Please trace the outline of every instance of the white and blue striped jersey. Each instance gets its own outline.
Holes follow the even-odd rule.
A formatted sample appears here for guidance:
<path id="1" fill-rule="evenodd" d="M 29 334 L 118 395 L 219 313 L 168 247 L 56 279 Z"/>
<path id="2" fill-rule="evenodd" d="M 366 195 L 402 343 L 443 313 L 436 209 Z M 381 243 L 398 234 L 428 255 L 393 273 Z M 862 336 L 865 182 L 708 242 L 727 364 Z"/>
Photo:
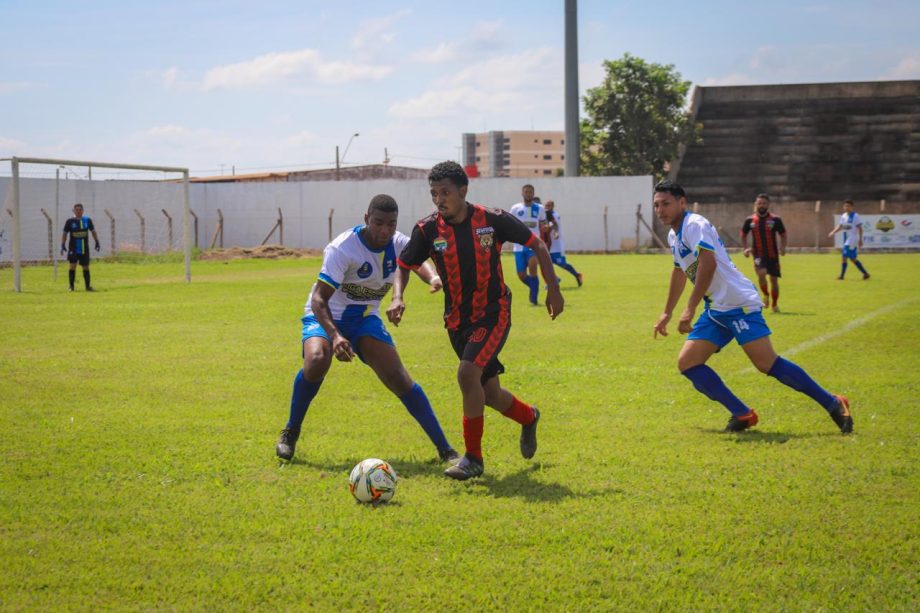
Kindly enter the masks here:
<path id="1" fill-rule="evenodd" d="M 323 264 L 316 283 L 324 283 L 336 289 L 328 303 L 333 319 L 342 320 L 347 310 L 349 317 L 359 312 L 364 316 L 379 315 L 379 304 L 392 287 L 394 274 L 397 269 L 397 258 L 409 241 L 409 237 L 397 231 L 390 243 L 381 249 L 372 249 L 366 245 L 361 236 L 362 224 L 341 234 L 324 248 Z M 313 315 L 309 296 L 304 309 L 305 315 Z M 317 287 L 314 283 L 310 296 Z"/>
<path id="2" fill-rule="evenodd" d="M 843 246 L 854 248 L 858 248 L 859 238 L 859 232 L 858 227 L 863 225 L 860 216 L 854 211 L 848 213 L 844 212 L 840 218 L 840 226 L 842 233 Z"/>
<path id="3" fill-rule="evenodd" d="M 700 215 L 688 212 L 684 216 L 680 228 L 676 233 L 672 228 L 668 236 L 668 241 L 672 251 L 675 267 L 681 268 L 690 280 L 695 283 L 700 250 L 707 250 L 714 253 L 716 262 L 715 274 L 705 297 L 707 305 L 712 309 L 718 311 L 728 311 L 740 308 L 750 311 L 761 310 L 763 305 L 758 292 L 753 283 L 742 274 L 732 262 L 714 226 L 705 218 Z"/>
<path id="4" fill-rule="evenodd" d="M 546 213 L 543 205 L 533 201 L 530 205 L 520 202 L 512 206 L 509 213 L 526 225 L 537 238 L 540 238 L 540 233 L 541 225 L 546 222 Z M 525 247 L 514 242 L 513 247 L 514 252 L 522 251 Z"/>

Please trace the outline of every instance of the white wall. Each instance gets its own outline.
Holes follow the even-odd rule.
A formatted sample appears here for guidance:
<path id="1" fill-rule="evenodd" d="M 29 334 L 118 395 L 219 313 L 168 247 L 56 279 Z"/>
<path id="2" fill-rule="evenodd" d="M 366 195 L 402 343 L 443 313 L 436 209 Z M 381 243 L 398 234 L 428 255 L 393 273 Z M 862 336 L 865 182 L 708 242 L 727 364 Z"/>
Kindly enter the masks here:
<path id="1" fill-rule="evenodd" d="M 399 230 L 409 233 L 414 221 L 433 212 L 426 180 L 390 180 L 350 181 L 190 184 L 190 205 L 199 218 L 199 245 L 207 248 L 216 229 L 219 208 L 224 216 L 224 247 L 249 247 L 258 245 L 273 227 L 280 207 L 284 218 L 284 245 L 293 247 L 321 249 L 329 240 L 329 209 L 334 209 L 332 235 L 362 222 L 369 200 L 378 193 L 391 194 L 400 205 Z M 601 177 L 529 179 L 543 201 L 554 199 L 558 211 L 563 215 L 566 247 L 570 251 L 597 251 L 631 248 L 635 242 L 637 205 L 641 205 L 644 218 L 651 224 L 652 177 Z M 94 222 L 103 245 L 103 256 L 111 250 L 109 219 L 103 211 L 107 208 L 116 219 L 116 240 L 121 248 L 140 246 L 140 223 L 133 210 L 137 208 L 146 219 L 146 242 L 149 252 L 167 248 L 167 221 L 160 209 L 166 209 L 173 218 L 174 248 L 182 248 L 182 184 L 152 182 L 60 180 L 60 209 L 54 224 L 53 237 L 55 248 L 59 245 L 63 222 L 70 216 L 72 204 L 81 201 Z M 43 208 L 55 219 L 55 179 L 21 179 L 22 253 L 23 260 L 47 259 L 47 224 L 39 209 Z M 520 200 L 521 178 L 473 179 L 467 198 L 472 202 L 507 209 Z M 0 261 L 11 261 L 12 220 L 5 210 L 0 210 Z M 2 209 L 12 209 L 10 178 L 0 176 L 0 192 L 4 197 Z M 652 238 L 644 226 L 640 231 L 640 244 L 648 244 Z M 604 208 L 608 209 L 606 239 L 604 231 Z M 269 242 L 278 243 L 277 232 Z"/>

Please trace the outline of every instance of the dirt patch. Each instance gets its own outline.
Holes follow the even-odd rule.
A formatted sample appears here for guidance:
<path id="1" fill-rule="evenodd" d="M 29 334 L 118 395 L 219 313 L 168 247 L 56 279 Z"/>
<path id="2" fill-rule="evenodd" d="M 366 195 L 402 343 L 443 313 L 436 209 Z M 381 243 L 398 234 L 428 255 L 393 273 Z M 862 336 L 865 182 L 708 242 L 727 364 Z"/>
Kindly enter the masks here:
<path id="1" fill-rule="evenodd" d="M 266 245 L 258 247 L 246 248 L 236 247 L 232 248 L 209 250 L 204 252 L 199 256 L 199 260 L 222 260 L 245 259 L 295 259 L 322 255 L 322 250 L 312 249 L 299 249 L 275 245 Z"/>

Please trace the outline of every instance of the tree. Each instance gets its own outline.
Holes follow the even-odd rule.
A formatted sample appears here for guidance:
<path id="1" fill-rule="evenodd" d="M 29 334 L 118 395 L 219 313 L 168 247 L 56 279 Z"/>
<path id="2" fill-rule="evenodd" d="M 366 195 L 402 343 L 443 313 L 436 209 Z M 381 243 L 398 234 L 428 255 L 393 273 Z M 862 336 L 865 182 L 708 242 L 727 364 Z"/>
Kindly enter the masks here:
<path id="1" fill-rule="evenodd" d="M 597 87 L 589 89 L 584 99 L 587 118 L 581 121 L 581 155 L 582 173 L 586 175 L 654 175 L 657 179 L 666 176 L 665 164 L 677 158 L 680 144 L 690 145 L 698 142 L 701 125 L 693 120 L 685 105 L 691 82 L 682 80 L 674 66 L 650 63 L 626 53 L 620 60 L 603 62 L 607 73 L 603 83 Z"/>

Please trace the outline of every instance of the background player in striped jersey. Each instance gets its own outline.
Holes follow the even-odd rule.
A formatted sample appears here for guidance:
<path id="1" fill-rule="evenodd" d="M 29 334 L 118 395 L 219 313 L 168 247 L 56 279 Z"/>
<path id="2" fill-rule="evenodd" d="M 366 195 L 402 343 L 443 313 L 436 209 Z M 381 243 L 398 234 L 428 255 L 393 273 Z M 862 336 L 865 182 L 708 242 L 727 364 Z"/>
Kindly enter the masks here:
<path id="1" fill-rule="evenodd" d="M 863 274 L 863 280 L 869 279 L 870 275 L 858 259 L 858 250 L 863 244 L 863 230 L 861 218 L 854 210 L 854 202 L 848 199 L 843 202 L 844 211 L 841 215 L 839 222 L 828 236 L 832 237 L 837 233 L 843 231 L 843 239 L 841 271 L 838 279 L 843 281 L 847 268 L 847 260 L 850 259 Z"/>
<path id="2" fill-rule="evenodd" d="M 567 262 L 565 255 L 564 239 L 561 224 L 561 215 L 555 211 L 555 205 L 553 200 L 549 200 L 545 203 L 546 215 L 546 233 L 548 236 L 546 240 L 553 264 L 564 269 L 574 276 L 579 287 L 583 285 L 583 275 L 576 270 L 572 265 Z"/>
<path id="3" fill-rule="evenodd" d="M 95 242 L 94 248 L 97 253 L 100 249 L 100 243 L 91 218 L 84 215 L 84 209 L 82 203 L 76 203 L 73 208 L 74 217 L 67 220 L 64 226 L 61 242 L 61 254 L 66 253 L 69 264 L 69 290 L 74 292 L 76 268 L 78 262 L 82 268 L 86 291 L 93 291 L 90 280 L 90 256 L 88 244 L 88 237 L 91 232 Z M 70 235 L 69 246 L 67 242 L 68 233 Z"/>
<path id="4" fill-rule="evenodd" d="M 534 186 L 525 183 L 521 191 L 523 201 L 515 204 L 510 208 L 510 214 L 514 216 L 532 231 L 534 235 L 539 238 L 546 221 L 546 212 L 544 207 L 534 195 Z M 537 261 L 532 249 L 522 244 L 514 243 L 513 247 L 517 276 L 529 289 L 529 300 L 532 305 L 537 305 L 539 300 L 539 279 L 536 275 Z"/>
<path id="5" fill-rule="evenodd" d="M 457 459 L 458 455 L 449 444 L 422 388 L 413 381 L 402 364 L 393 342 L 379 315 L 379 303 L 391 288 L 398 255 L 408 242 L 408 238 L 396 230 L 398 210 L 396 200 L 382 193 L 370 201 L 364 224 L 342 233 L 325 248 L 322 267 L 304 309 L 302 336 L 303 367 L 295 377 L 288 421 L 276 445 L 276 456 L 289 461 L 293 456 L 307 410 L 331 365 L 333 355 L 340 361 L 348 362 L 357 356 L 371 367 L 384 385 L 397 396 L 435 445 L 441 460 Z M 441 285 L 440 279 L 429 265 L 417 272 L 436 291 Z"/>
<path id="6" fill-rule="evenodd" d="M 778 312 L 779 280 L 781 273 L 779 257 L 785 255 L 787 239 L 786 232 L 782 219 L 769 212 L 770 200 L 768 194 L 762 193 L 757 195 L 754 206 L 755 213 L 746 219 L 741 230 L 741 238 L 745 257 L 749 257 L 753 254 L 755 271 L 758 276 L 760 288 L 764 296 L 764 305 L 770 305 L 772 300 L 772 311 Z M 752 248 L 747 247 L 748 234 L 752 234 L 753 240 Z M 767 278 L 768 274 L 770 278 L 770 287 L 768 292 Z M 776 238 L 777 234 L 781 238 L 778 245 Z"/>
<path id="7" fill-rule="evenodd" d="M 391 304 L 387 311 L 390 321 L 398 325 L 404 313 L 403 291 L 409 278 L 408 270 L 417 268 L 431 258 L 444 282 L 445 300 L 444 319 L 450 341 L 460 361 L 457 376 L 463 399 L 463 429 L 466 452 L 459 462 L 445 471 L 446 475 L 459 481 L 482 475 L 484 466 L 481 444 L 484 424 L 484 406 L 488 405 L 521 425 L 520 450 L 524 458 L 532 458 L 537 448 L 536 429 L 540 414 L 534 406 L 524 403 L 500 385 L 498 376 L 505 370 L 498 356 L 507 338 L 511 322 L 511 292 L 504 283 L 501 262 L 502 244 L 509 241 L 525 245 L 535 253 L 543 278 L 547 285 L 546 308 L 553 319 L 563 311 L 564 303 L 547 249 L 542 240 L 514 216 L 500 209 L 489 209 L 466 201 L 468 178 L 461 166 L 454 162 L 443 162 L 434 166 L 429 175 L 430 195 L 438 211 L 417 223 L 399 259 L 400 270 L 395 279 Z"/>
<path id="8" fill-rule="evenodd" d="M 686 195 L 682 186 L 670 181 L 662 181 L 655 186 L 654 210 L 660 221 L 671 228 L 668 238 L 674 264 L 665 308 L 654 327 L 654 337 L 667 335 L 667 325 L 689 277 L 694 288 L 679 319 L 678 332 L 689 335 L 678 356 L 678 370 L 703 394 L 726 407 L 732 414 L 725 431 L 738 432 L 756 425 L 759 419 L 755 411 L 746 405 L 730 391 L 715 371 L 705 364 L 709 358 L 734 338 L 757 369 L 797 391 L 806 394 L 822 406 L 844 434 L 852 431 L 853 423 L 847 398 L 833 395 L 821 387 L 799 366 L 777 355 L 769 338 L 771 332 L 761 314 L 762 305 L 755 287 L 733 264 L 712 224 L 702 216 L 686 211 Z M 695 323 L 691 323 L 701 300 L 705 302 L 704 311 Z"/>

